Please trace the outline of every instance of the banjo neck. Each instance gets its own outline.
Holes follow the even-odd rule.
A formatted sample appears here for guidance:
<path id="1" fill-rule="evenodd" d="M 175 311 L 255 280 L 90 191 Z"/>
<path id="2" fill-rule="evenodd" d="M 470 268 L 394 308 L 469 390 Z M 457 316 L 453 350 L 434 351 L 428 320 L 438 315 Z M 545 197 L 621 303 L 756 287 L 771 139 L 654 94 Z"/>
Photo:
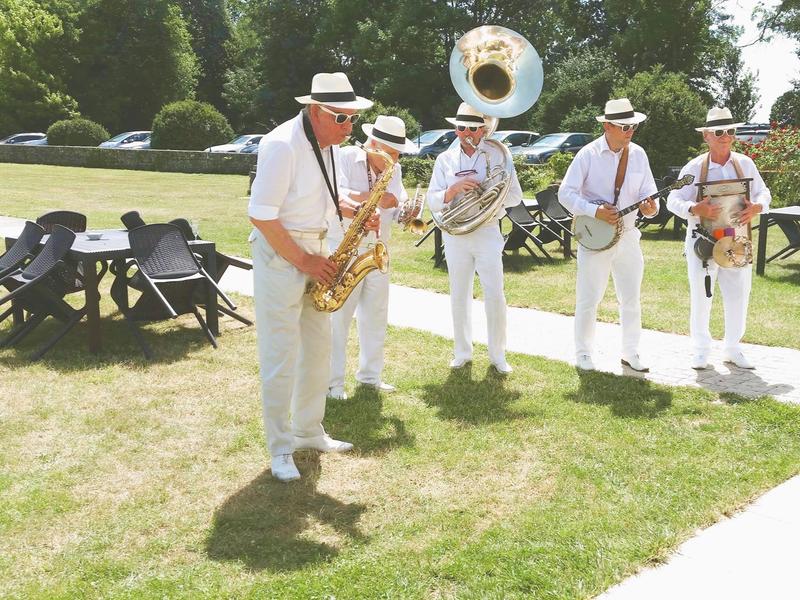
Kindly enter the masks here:
<path id="1" fill-rule="evenodd" d="M 625 215 L 635 210 L 650 197 L 656 198 L 672 190 L 679 189 L 693 182 L 694 178 L 692 175 L 685 175 L 685 176 L 677 180 L 671 184 L 660 189 L 650 196 L 644 198 L 623 209 L 618 211 L 618 215 L 620 219 Z"/>

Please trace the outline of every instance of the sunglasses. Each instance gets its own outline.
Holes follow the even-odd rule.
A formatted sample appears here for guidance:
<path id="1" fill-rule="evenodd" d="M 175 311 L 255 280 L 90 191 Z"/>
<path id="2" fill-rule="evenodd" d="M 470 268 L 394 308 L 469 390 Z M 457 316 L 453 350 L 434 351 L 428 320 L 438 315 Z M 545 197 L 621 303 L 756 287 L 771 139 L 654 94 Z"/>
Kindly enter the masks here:
<path id="1" fill-rule="evenodd" d="M 723 136 L 726 135 L 733 137 L 736 133 L 736 129 L 735 128 L 731 128 L 729 129 L 717 129 L 713 131 L 714 135 L 718 138 Z"/>
<path id="2" fill-rule="evenodd" d="M 336 124 L 340 125 L 345 123 L 349 120 L 353 125 L 359 120 L 360 116 L 358 113 L 353 114 L 339 113 L 333 111 L 329 109 L 322 105 L 319 105 L 321 109 L 325 112 L 334 116 Z"/>
<path id="3" fill-rule="evenodd" d="M 624 124 L 611 123 L 615 126 L 621 129 L 623 131 L 621 132 L 636 131 L 637 129 L 639 124 L 638 123 L 630 124 Z"/>
<path id="4" fill-rule="evenodd" d="M 455 176 L 459 177 L 463 177 L 473 175 L 477 175 L 477 170 L 473 169 L 469 169 L 465 170 L 459 171 L 455 173 Z"/>
<path id="5" fill-rule="evenodd" d="M 477 130 L 484 126 L 471 126 L 457 125 L 456 129 L 460 132 L 464 132 L 465 130 L 469 129 L 470 132 L 477 132 Z"/>

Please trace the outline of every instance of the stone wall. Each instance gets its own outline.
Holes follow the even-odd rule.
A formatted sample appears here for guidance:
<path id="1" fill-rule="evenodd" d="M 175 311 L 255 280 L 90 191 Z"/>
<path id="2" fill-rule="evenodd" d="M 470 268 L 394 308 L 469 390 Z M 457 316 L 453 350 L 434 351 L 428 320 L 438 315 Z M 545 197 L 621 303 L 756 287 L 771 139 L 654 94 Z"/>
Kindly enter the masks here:
<path id="1" fill-rule="evenodd" d="M 0 144 L 0 162 L 7 163 L 36 164 L 81 167 L 193 173 L 236 174 L 247 175 L 256 163 L 258 154 L 214 153 L 195 151 L 163 150 L 125 150 L 90 147 L 39 146 Z"/>

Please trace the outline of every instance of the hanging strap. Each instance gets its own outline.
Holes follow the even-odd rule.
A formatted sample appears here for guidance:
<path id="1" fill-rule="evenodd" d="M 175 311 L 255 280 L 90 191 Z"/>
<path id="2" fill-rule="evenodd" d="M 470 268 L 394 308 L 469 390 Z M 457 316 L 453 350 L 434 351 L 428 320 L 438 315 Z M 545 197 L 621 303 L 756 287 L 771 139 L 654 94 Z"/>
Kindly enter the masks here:
<path id="1" fill-rule="evenodd" d="M 340 223 L 342 223 L 343 219 L 339 203 L 335 164 L 332 145 L 329 149 L 330 153 L 330 159 L 333 176 L 333 185 L 331 185 L 330 179 L 322 157 L 321 150 L 317 140 L 315 136 L 306 110 L 302 110 L 302 115 L 303 127 L 305 134 L 313 149 L 319 166 L 323 175 L 328 190 L 335 206 Z"/>
<path id="2" fill-rule="evenodd" d="M 707 182 L 710 159 L 710 153 L 706 153 L 704 158 L 701 164 L 701 171 L 699 181 L 696 183 L 701 184 Z M 701 194 L 702 186 L 698 184 L 697 191 L 697 203 L 702 202 L 702 196 Z"/>
<path id="3" fill-rule="evenodd" d="M 627 168 L 628 158 L 628 146 L 625 146 L 622 151 L 616 174 L 614 188 L 614 198 L 613 205 L 617 206 L 618 200 L 624 181 Z"/>

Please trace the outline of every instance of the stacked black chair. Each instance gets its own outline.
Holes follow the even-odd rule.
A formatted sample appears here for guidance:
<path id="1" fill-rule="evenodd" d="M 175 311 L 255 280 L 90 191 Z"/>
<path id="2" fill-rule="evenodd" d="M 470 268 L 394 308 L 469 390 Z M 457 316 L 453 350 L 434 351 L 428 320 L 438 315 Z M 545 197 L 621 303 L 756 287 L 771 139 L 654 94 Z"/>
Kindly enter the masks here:
<path id="1" fill-rule="evenodd" d="M 565 258 L 576 256 L 571 248 L 572 230 L 571 232 L 572 214 L 562 206 L 558 199 L 556 186 L 551 186 L 537 193 L 536 197 L 541 215 L 541 228 L 539 236 L 544 243 L 558 241 L 563 249 Z"/>
<path id="2" fill-rule="evenodd" d="M 792 255 L 800 249 L 800 224 L 796 221 L 786 221 L 783 220 L 775 222 L 780 228 L 786 236 L 789 244 L 767 259 L 766 262 L 770 262 L 776 259 L 785 259 Z M 767 218 L 762 216 L 761 218 Z"/>
<path id="3" fill-rule="evenodd" d="M 503 248 L 503 252 L 519 250 L 521 248 L 525 248 L 537 263 L 542 263 L 540 259 L 529 245 L 528 242 L 532 242 L 542 253 L 548 260 L 552 261 L 552 258 L 543 246 L 543 241 L 534 233 L 535 229 L 541 225 L 540 221 L 534 218 L 522 202 L 514 206 L 506 208 L 506 214 L 512 224 L 512 229 L 505 237 L 505 243 Z"/>
<path id="4" fill-rule="evenodd" d="M 194 298 L 196 290 L 211 285 L 232 311 L 236 307 L 207 273 L 189 247 L 185 237 L 175 224 L 152 224 L 138 227 L 128 232 L 130 244 L 134 257 L 117 277 L 111 289 L 111 295 L 125 318 L 147 358 L 152 358 L 152 353 L 137 327 L 136 323 L 171 319 L 183 314 L 193 313 L 210 343 L 216 348 L 216 340 L 201 316 Z M 137 274 L 141 281 L 142 293 L 132 308 L 127 303 L 128 267 L 135 265 L 138 269 Z"/>
<path id="5" fill-rule="evenodd" d="M 0 279 L 20 270 L 29 259 L 32 259 L 39 244 L 45 233 L 44 229 L 40 226 L 32 222 L 27 221 L 20 235 L 11 247 L 0 258 Z M 15 311 L 12 306 L 0 315 L 0 323 Z"/>
<path id="6" fill-rule="evenodd" d="M 13 301 L 24 309 L 30 315 L 24 322 L 16 326 L 4 340 L 0 343 L 0 347 L 15 346 L 50 315 L 65 325 L 41 348 L 32 356 L 33 360 L 39 359 L 57 343 L 86 313 L 85 308 L 75 309 L 63 300 L 69 289 L 61 274 L 61 268 L 75 238 L 75 233 L 63 226 L 54 225 L 49 238 L 40 252 L 25 268 L 11 273 L 0 279 L 0 283 L 11 292 L 0 299 L 0 305 Z"/>
<path id="7" fill-rule="evenodd" d="M 87 218 L 83 214 L 71 211 L 61 210 L 63 211 L 55 211 L 47 213 L 37 218 L 36 223 L 43 227 L 46 233 L 50 234 L 56 224 L 67 228 L 76 233 L 85 232 L 87 227 Z"/>

